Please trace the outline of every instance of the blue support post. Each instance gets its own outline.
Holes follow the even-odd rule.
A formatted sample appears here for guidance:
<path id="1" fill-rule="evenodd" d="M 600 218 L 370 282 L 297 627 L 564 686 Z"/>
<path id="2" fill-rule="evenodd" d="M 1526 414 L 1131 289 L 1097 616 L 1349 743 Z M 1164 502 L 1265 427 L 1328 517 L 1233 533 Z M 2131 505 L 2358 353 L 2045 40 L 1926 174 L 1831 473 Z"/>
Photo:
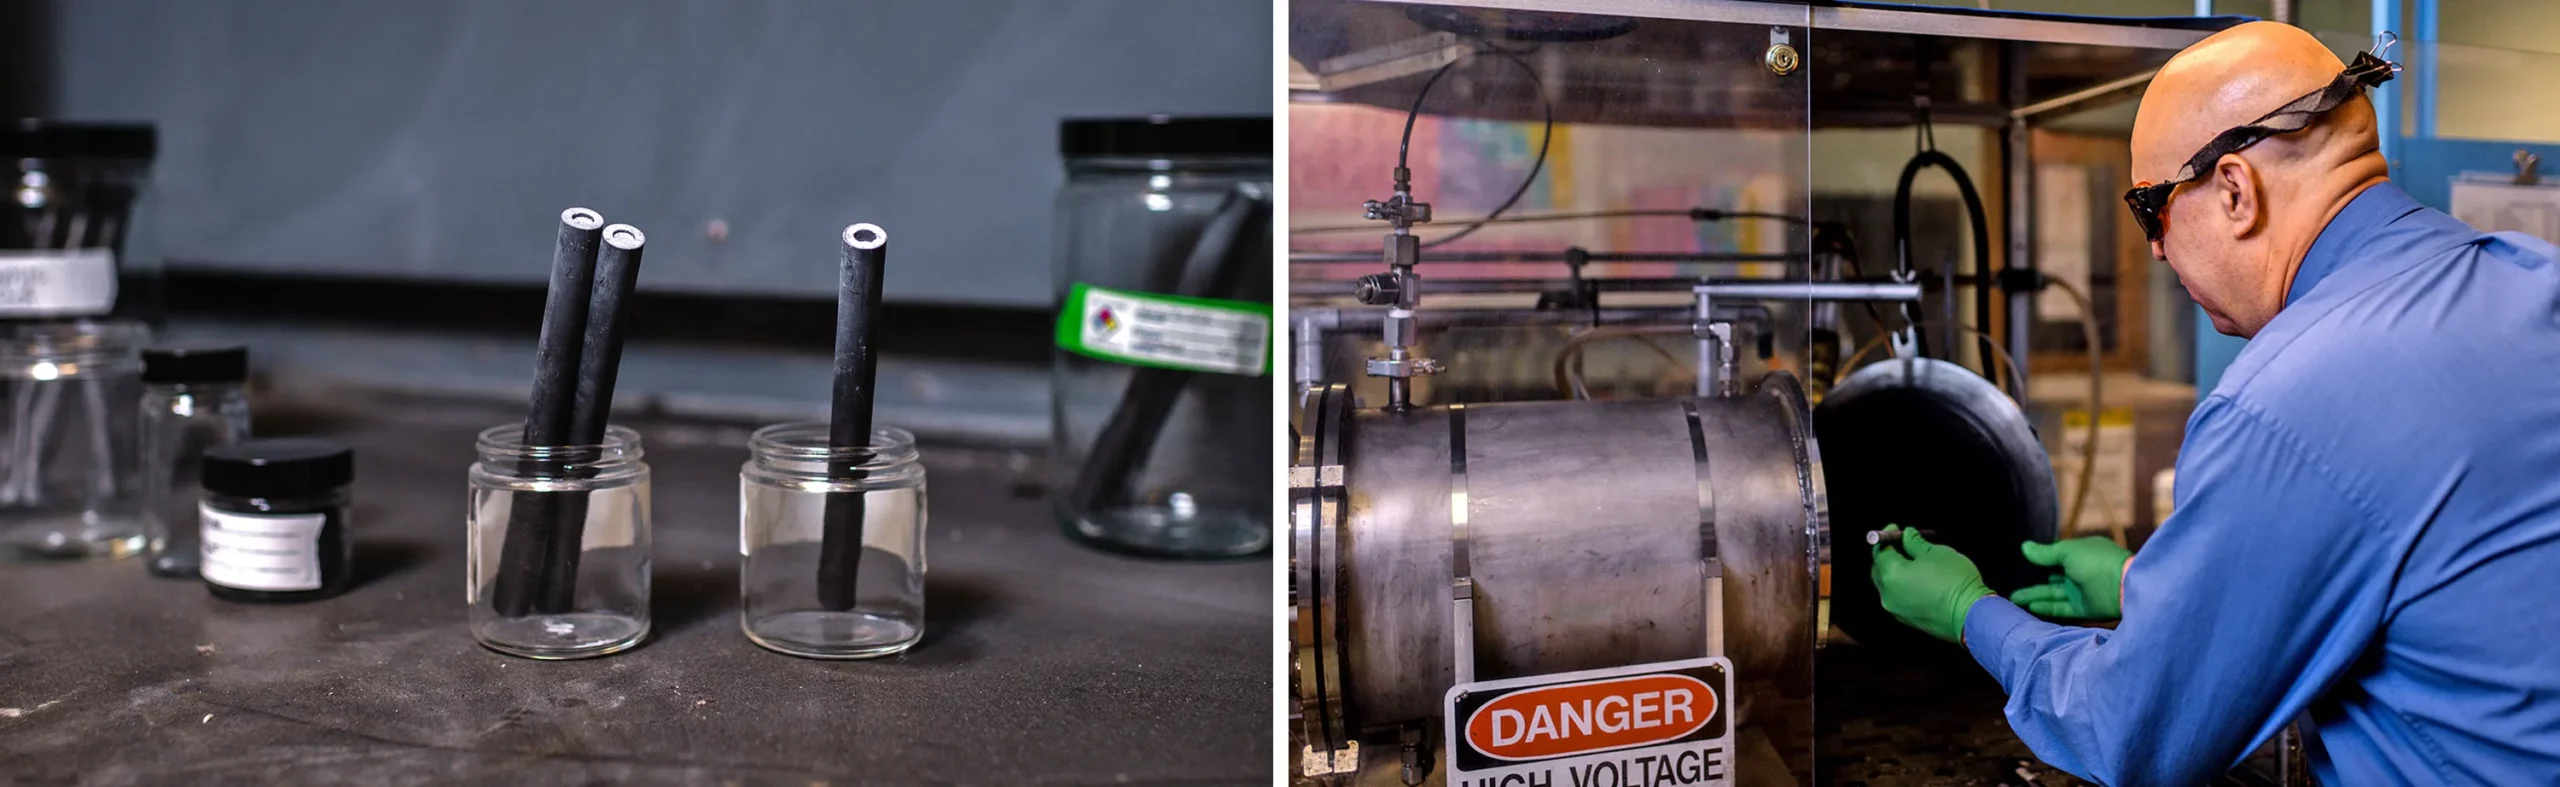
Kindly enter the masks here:
<path id="1" fill-rule="evenodd" d="M 2407 58 L 2414 63 L 2407 70 L 2415 72 L 2415 89 L 2409 103 L 2414 116 L 2415 127 L 2413 136 L 2418 139 L 2433 139 L 2438 136 L 2436 127 L 2439 71 L 2438 66 L 2439 0 L 2414 0 L 2414 40 L 2408 43 Z"/>

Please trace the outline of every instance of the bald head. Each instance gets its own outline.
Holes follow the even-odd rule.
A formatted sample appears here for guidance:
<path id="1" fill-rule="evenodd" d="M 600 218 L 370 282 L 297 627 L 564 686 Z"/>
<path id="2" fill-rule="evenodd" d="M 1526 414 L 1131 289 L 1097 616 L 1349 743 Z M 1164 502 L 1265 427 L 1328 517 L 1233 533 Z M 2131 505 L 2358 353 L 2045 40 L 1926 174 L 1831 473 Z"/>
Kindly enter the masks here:
<path id="1" fill-rule="evenodd" d="M 2251 22 L 2219 32 L 2180 52 L 2161 68 L 2148 87 L 2138 111 L 2132 137 L 2134 176 L 2145 183 L 2167 180 L 2193 154 L 2222 131 L 2248 123 L 2293 100 L 2326 86 L 2346 65 L 2307 31 L 2277 22 Z"/>
<path id="2" fill-rule="evenodd" d="M 2209 163 L 2198 180 L 2177 190 L 2163 213 L 2167 230 L 2153 252 L 2169 263 L 2223 333 L 2252 336 L 2280 309 L 2299 261 L 2337 210 L 2385 175 L 2372 105 L 2361 95 L 2318 118 L 2309 128 L 2267 138 L 2245 150 Z M 2346 66 L 2310 33 L 2282 23 L 2252 22 L 2221 31 L 2180 52 L 2161 68 L 2142 97 L 2131 138 L 2132 176 L 2136 183 L 2167 182 L 2211 139 L 2328 85 Z"/>

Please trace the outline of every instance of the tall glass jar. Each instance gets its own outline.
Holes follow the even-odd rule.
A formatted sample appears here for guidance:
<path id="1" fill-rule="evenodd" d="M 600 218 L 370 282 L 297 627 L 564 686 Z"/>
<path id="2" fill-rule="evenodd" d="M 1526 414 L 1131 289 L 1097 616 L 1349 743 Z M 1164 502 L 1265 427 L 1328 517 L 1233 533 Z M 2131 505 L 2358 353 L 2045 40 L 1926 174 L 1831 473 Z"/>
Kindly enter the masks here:
<path id="1" fill-rule="evenodd" d="M 146 569 L 155 576 L 192 578 L 198 575 L 200 560 L 198 513 L 205 450 L 235 444 L 250 436 L 249 402 L 244 385 L 248 373 L 247 348 L 238 345 L 154 346 L 143 351 L 142 458 L 146 524 Z"/>
<path id="2" fill-rule="evenodd" d="M 136 206 L 147 185 L 157 140 L 155 127 L 145 124 L 74 123 L 37 119 L 0 120 L 0 170 L 7 178 L 0 214 L 0 320 L 55 319 L 108 316 L 157 317 L 161 298 L 157 265 L 135 265 L 126 253 Z M 124 282 L 140 282 L 143 292 L 119 294 Z"/>
<path id="3" fill-rule="evenodd" d="M 616 653 L 640 643 L 650 631 L 651 527 L 650 469 L 643 461 L 640 435 L 626 427 L 609 427 L 603 445 L 547 447 L 525 445 L 520 423 L 488 428 L 478 436 L 478 458 L 469 475 L 467 600 L 472 634 L 483 646 L 507 654 L 539 659 L 573 659 Z"/>
<path id="4" fill-rule="evenodd" d="M 749 461 L 741 468 L 741 626 L 752 641 L 776 652 L 814 658 L 865 658 L 902 653 L 921 638 L 924 626 L 926 500 L 925 475 L 911 434 L 893 428 L 876 429 L 868 448 L 830 448 L 827 423 L 801 422 L 768 426 L 751 435 Z"/>
<path id="5" fill-rule="evenodd" d="M 1059 305 L 1053 369 L 1053 509 L 1067 533 L 1104 548 L 1178 557 L 1230 556 L 1263 551 L 1270 543 L 1272 455 L 1270 129 L 1269 117 L 1155 118 L 1070 120 L 1060 128 L 1068 179 L 1058 197 L 1056 291 Z"/>
<path id="6" fill-rule="evenodd" d="M 0 415 L 0 501 L 0 554 L 17 559 L 75 559 L 118 558 L 137 553 L 145 544 L 138 432 L 141 363 L 138 354 L 148 335 L 142 325 L 120 321 L 80 321 L 21 324 L 9 329 L 0 344 L 0 398 L 7 402 Z"/>

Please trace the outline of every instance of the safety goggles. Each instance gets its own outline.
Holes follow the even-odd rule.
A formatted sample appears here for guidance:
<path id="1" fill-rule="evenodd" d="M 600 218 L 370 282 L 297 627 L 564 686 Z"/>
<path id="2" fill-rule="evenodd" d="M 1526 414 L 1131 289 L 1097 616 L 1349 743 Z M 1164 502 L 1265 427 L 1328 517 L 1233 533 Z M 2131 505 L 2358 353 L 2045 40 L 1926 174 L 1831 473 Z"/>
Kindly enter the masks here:
<path id="1" fill-rule="evenodd" d="M 2326 86 L 2286 104 L 2252 122 L 2218 134 L 2187 161 L 2169 181 L 2140 184 L 2124 193 L 2124 199 L 2148 240 L 2159 241 L 2164 233 L 2162 214 L 2177 187 L 2203 177 L 2221 157 L 2241 151 L 2266 138 L 2307 128 L 2325 113 L 2347 102 L 2363 90 L 2391 80 L 2402 67 L 2376 56 L 2390 47 L 2389 39 L 2380 42 L 2373 52 L 2359 53 L 2354 61 Z"/>

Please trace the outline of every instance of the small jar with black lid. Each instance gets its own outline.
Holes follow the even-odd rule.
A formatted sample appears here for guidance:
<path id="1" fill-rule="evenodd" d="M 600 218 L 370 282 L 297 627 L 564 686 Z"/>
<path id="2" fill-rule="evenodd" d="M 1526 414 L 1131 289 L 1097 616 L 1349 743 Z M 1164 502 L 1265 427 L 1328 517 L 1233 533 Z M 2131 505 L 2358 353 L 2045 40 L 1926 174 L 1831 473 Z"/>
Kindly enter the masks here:
<path id="1" fill-rule="evenodd" d="M 212 595 L 228 600 L 258 602 L 297 601 L 329 597 L 343 591 L 350 583 L 353 546 L 346 519 L 353 465 L 349 447 L 318 438 L 251 440 L 205 451 L 203 463 L 204 496 L 200 505 L 202 552 L 201 576 Z"/>
<path id="2" fill-rule="evenodd" d="M 147 569 L 155 576 L 196 578 L 199 564 L 198 513 L 204 451 L 233 444 L 250 437 L 250 408 L 244 385 L 248 370 L 247 349 L 237 345 L 154 346 L 143 350 L 142 456 Z"/>

